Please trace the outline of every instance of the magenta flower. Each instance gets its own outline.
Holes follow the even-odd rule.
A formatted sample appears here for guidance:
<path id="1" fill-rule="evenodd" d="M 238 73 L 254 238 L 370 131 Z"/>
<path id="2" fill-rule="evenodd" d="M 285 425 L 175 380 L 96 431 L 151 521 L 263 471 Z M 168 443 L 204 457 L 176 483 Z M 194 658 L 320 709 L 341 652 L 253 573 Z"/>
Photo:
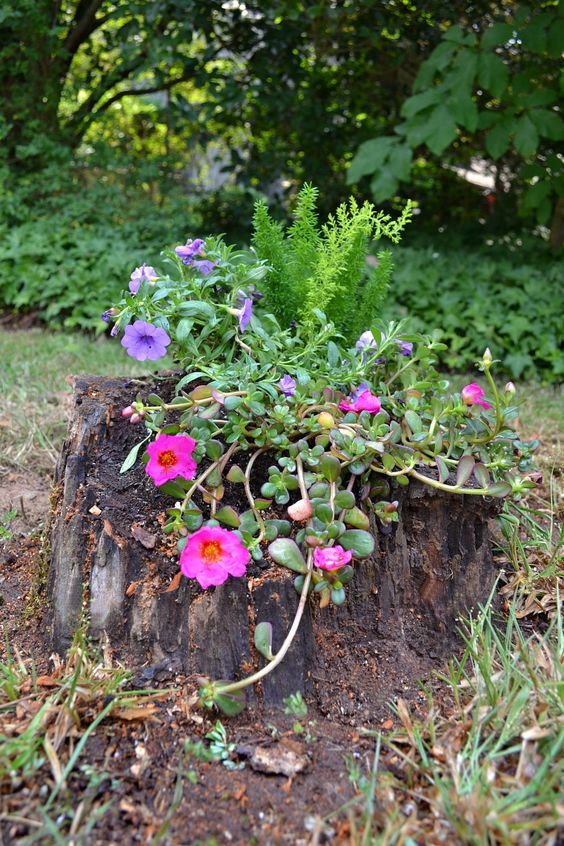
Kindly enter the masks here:
<path id="1" fill-rule="evenodd" d="M 176 247 L 175 252 L 178 257 L 182 259 L 183 263 L 187 265 L 191 265 L 196 255 L 203 255 L 204 251 L 205 243 L 203 239 L 197 239 L 193 240 L 189 239 L 185 245 Z"/>
<path id="2" fill-rule="evenodd" d="M 339 544 L 332 547 L 314 549 L 314 565 L 322 570 L 332 571 L 340 569 L 349 563 L 352 558 L 352 550 L 345 551 Z"/>
<path id="3" fill-rule="evenodd" d="M 134 270 L 131 275 L 129 285 L 130 293 L 137 294 L 141 284 L 143 281 L 154 282 L 159 276 L 159 275 L 152 266 L 147 266 L 145 263 Z"/>
<path id="4" fill-rule="evenodd" d="M 139 320 L 136 320 L 132 325 L 128 325 L 125 329 L 123 338 L 121 343 L 129 355 L 139 361 L 159 359 L 166 355 L 166 347 L 170 344 L 171 340 L 165 330 L 150 323 Z"/>
<path id="5" fill-rule="evenodd" d="M 463 403 L 469 406 L 478 405 L 485 409 L 490 409 L 491 405 L 484 400 L 485 393 L 479 385 L 475 383 L 471 383 L 463 388 L 461 392 L 461 396 Z"/>
<path id="6" fill-rule="evenodd" d="M 279 381 L 278 386 L 285 397 L 289 397 L 295 394 L 296 388 L 296 381 L 289 374 L 285 374 Z"/>
<path id="7" fill-rule="evenodd" d="M 241 308 L 232 310 L 234 315 L 238 317 L 240 331 L 245 331 L 251 320 L 253 307 L 253 300 L 250 298 L 245 299 Z"/>
<path id="8" fill-rule="evenodd" d="M 380 412 L 381 408 L 381 402 L 376 396 L 371 393 L 369 389 L 366 389 L 357 395 L 354 391 L 350 399 L 353 401 L 349 402 L 343 399 L 339 404 L 339 408 L 343 411 L 348 412 L 350 411 L 358 413 L 365 411 L 376 414 Z"/>
<path id="9" fill-rule="evenodd" d="M 172 435 L 160 434 L 147 448 L 149 460 L 145 467 L 145 471 L 153 480 L 156 486 L 160 486 L 169 481 L 173 480 L 179 476 L 186 479 L 193 479 L 196 473 L 197 465 L 192 455 L 197 442 L 188 435 Z"/>
<path id="10" fill-rule="evenodd" d="M 195 578 L 203 589 L 224 583 L 229 575 L 240 577 L 245 575 L 247 565 L 250 559 L 250 554 L 237 534 L 219 527 L 210 527 L 204 526 L 189 537 L 180 555 L 180 565 L 183 575 L 189 578 Z"/>

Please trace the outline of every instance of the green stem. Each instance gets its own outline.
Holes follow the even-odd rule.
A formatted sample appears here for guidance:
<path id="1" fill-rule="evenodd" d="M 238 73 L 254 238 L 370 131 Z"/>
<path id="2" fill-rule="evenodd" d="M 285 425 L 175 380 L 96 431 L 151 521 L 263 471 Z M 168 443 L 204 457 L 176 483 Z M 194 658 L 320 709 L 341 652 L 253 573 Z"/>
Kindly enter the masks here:
<path id="1" fill-rule="evenodd" d="M 293 623 L 280 649 L 270 662 L 260 670 L 245 679 L 215 688 L 218 694 L 223 694 L 238 691 L 260 680 L 274 670 L 281 662 L 285 656 L 291 645 L 298 629 L 304 612 L 311 580 L 313 565 L 313 550 L 309 550 L 307 558 L 307 572 L 302 589 L 299 603 Z"/>
<path id="2" fill-rule="evenodd" d="M 187 492 L 180 507 L 180 515 L 183 515 L 190 500 L 195 492 L 201 484 L 213 470 L 219 467 L 223 470 L 229 459 L 238 447 L 235 441 L 231 446 L 221 460 L 214 461 L 208 468 L 196 478 Z"/>
<path id="3" fill-rule="evenodd" d="M 260 544 L 265 535 L 265 523 L 260 513 L 256 507 L 256 504 L 250 488 L 250 477 L 253 464 L 259 455 L 267 451 L 266 446 L 256 451 L 250 458 L 245 471 L 244 490 L 254 516 L 260 528 L 259 534 L 256 540 L 256 545 Z"/>

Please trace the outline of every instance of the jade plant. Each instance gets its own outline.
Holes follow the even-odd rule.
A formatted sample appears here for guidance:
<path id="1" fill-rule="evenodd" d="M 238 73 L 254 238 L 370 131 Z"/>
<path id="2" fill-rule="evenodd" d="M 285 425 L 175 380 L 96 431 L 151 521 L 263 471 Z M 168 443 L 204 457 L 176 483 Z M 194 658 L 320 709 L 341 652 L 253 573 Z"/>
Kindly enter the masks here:
<path id="1" fill-rule="evenodd" d="M 301 194 L 296 222 L 287 234 L 271 220 L 264 206 L 256 207 L 254 247 L 239 250 L 217 238 L 198 238 L 163 252 L 159 269 L 143 265 L 133 271 L 125 297 L 103 315 L 129 355 L 140 361 L 162 359 L 167 353 L 177 369 L 172 399 L 140 392 L 122 412 L 123 417 L 147 431 L 123 462 L 122 473 L 134 466 L 144 446 L 145 472 L 170 500 L 163 532 L 177 536 L 180 570 L 205 590 L 245 575 L 251 559 L 290 569 L 300 599 L 293 622 L 280 649 L 273 654 L 271 623 L 259 620 L 254 631 L 254 645 L 267 661 L 255 674 L 234 682 L 203 680 L 199 696 L 202 704 L 235 714 L 244 704 L 243 689 L 272 671 L 286 655 L 309 600 L 323 607 L 343 604 L 357 561 L 373 554 L 376 533 L 399 519 L 393 490 L 414 480 L 454 495 L 506 497 L 533 488 L 531 447 L 521 442 L 510 424 L 517 414 L 512 383 L 499 392 L 492 376 L 494 362 L 488 349 L 477 365 L 485 380 L 455 392 L 434 365 L 443 346 L 434 334 L 409 334 L 403 322 L 380 323 L 370 293 L 388 284 L 391 261 L 386 251 L 370 254 L 375 241 L 384 234 L 396 241 L 410 214 L 409 206 L 397 222 L 375 211 L 371 205 L 346 204 L 319 229 L 309 186 Z M 239 486 L 246 508 L 241 511 L 225 500 L 230 486 Z"/>

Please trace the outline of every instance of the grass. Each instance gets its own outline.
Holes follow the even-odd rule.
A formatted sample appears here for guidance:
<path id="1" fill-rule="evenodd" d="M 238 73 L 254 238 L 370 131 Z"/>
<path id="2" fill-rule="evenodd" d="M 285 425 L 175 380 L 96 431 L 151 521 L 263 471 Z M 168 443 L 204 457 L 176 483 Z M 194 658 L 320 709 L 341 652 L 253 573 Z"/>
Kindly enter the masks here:
<path id="1" fill-rule="evenodd" d="M 371 772 L 353 774 L 360 796 L 348 810 L 350 841 L 355 846 L 413 846 L 419 843 L 447 843 L 453 846 L 508 846 L 513 843 L 534 846 L 555 844 L 564 824 L 561 786 L 564 778 L 564 688 L 562 605 L 560 599 L 550 627 L 545 634 L 526 635 L 518 620 L 515 605 L 510 608 L 504 628 L 494 623 L 491 603 L 466 624 L 464 656 L 451 663 L 443 681 L 454 705 L 447 709 L 435 704 L 429 693 L 428 717 L 415 722 L 402 699 L 394 706 L 402 727 L 386 739 L 379 734 Z"/>
<path id="2" fill-rule="evenodd" d="M 79 334 L 69 334 L 38 329 L 24 330 L 0 330 L 0 390 L 3 400 L 0 416 L 0 475 L 11 469 L 40 473 L 51 473 L 56 463 L 58 453 L 65 435 L 71 388 L 68 381 L 69 375 L 90 374 L 127 377 L 147 373 L 148 368 L 128 357 L 117 340 L 103 337 L 95 340 Z"/>
<path id="3" fill-rule="evenodd" d="M 0 813 L 0 822 L 7 826 L 23 826 L 32 832 L 20 843 L 67 843 L 66 834 L 71 835 L 74 843 L 84 842 L 96 822 L 107 810 L 110 805 L 96 805 L 97 787 L 107 774 L 88 765 L 84 758 L 86 744 L 100 724 L 111 716 L 126 719 L 150 719 L 157 707 L 154 701 L 169 696 L 169 691 L 127 689 L 132 673 L 120 665 L 113 663 L 108 655 L 100 655 L 88 642 L 83 628 L 78 628 L 64 662 L 55 656 L 53 671 L 48 675 L 38 676 L 33 661 L 22 657 L 17 650 L 6 649 L 6 657 L 0 664 L 0 788 L 4 796 L 12 791 L 11 808 Z M 72 783 L 75 776 L 83 786 L 78 805 Z"/>

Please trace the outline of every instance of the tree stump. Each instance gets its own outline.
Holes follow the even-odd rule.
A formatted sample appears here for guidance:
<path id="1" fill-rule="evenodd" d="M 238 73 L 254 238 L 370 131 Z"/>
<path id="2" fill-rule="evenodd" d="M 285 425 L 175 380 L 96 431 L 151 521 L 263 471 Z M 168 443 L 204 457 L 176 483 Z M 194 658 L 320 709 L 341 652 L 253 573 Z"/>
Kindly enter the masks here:
<path id="1" fill-rule="evenodd" d="M 143 437 L 144 427 L 131 425 L 119 413 L 141 386 L 117 379 L 89 377 L 75 380 L 73 409 L 67 437 L 58 464 L 48 592 L 52 610 L 51 635 L 54 649 L 64 653 L 85 610 L 93 639 L 107 639 L 118 657 L 151 678 L 162 670 L 234 680 L 261 666 L 263 660 L 253 647 L 254 623 L 271 621 L 275 652 L 290 626 L 298 601 L 290 572 L 267 561 L 249 566 L 247 578 L 228 580 L 224 585 L 205 591 L 179 575 L 176 539 L 161 533 L 165 510 L 173 503 L 155 487 L 140 465 L 120 476 L 120 467 L 130 448 Z M 249 694 L 275 705 L 297 689 L 309 693 L 325 713 L 348 713 L 361 708 L 365 717 L 427 672 L 434 662 L 454 652 L 458 618 L 486 600 L 496 577 L 490 542 L 490 520 L 499 508 L 497 500 L 446 494 L 416 482 L 393 493 L 399 501 L 399 523 L 378 531 L 374 556 L 356 563 L 354 579 L 348 584 L 346 604 L 321 610 L 314 601 L 310 602 L 294 643 L 282 664 Z M 148 395 L 155 386 L 147 383 L 141 392 Z M 167 396 L 161 382 L 157 393 Z"/>

